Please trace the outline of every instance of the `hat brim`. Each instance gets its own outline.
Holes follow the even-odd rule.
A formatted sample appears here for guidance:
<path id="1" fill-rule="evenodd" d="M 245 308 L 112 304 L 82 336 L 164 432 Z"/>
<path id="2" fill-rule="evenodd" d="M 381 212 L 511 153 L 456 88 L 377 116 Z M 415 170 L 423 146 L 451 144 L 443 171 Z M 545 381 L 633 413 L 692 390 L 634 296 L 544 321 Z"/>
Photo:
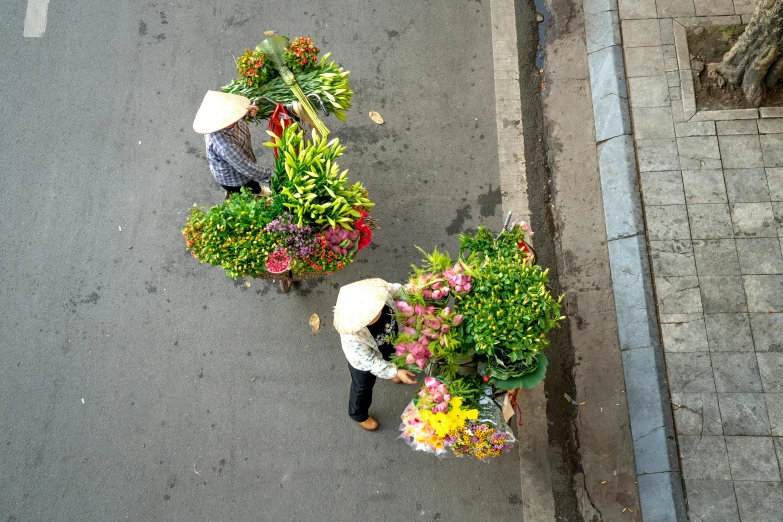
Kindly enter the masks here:
<path id="1" fill-rule="evenodd" d="M 383 279 L 376 278 L 359 281 L 343 286 L 340 290 L 334 310 L 334 327 L 340 334 L 353 334 L 366 326 L 382 311 L 389 294 L 388 285 Z"/>
<path id="2" fill-rule="evenodd" d="M 215 91 L 208 91 L 203 100 L 193 122 L 193 130 L 200 134 L 209 134 L 225 128 L 235 123 L 246 115 L 251 103 L 249 99 L 242 96 Z"/>

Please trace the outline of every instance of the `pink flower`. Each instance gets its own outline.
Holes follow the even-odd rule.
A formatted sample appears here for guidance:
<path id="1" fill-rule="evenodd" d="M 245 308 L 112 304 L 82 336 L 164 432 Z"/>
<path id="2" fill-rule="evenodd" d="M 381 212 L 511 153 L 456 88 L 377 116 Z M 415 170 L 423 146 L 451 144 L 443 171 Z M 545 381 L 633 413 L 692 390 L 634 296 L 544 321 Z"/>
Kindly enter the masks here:
<path id="1" fill-rule="evenodd" d="M 419 366 L 420 369 L 424 369 L 424 368 L 426 365 L 428 359 L 418 359 L 415 361 L 418 366 Z"/>
<path id="2" fill-rule="evenodd" d="M 432 386 L 436 386 L 438 383 L 437 379 L 436 379 L 432 377 L 426 377 L 424 381 L 425 386 L 429 387 Z"/>
<path id="3" fill-rule="evenodd" d="M 451 398 L 450 393 L 449 395 L 448 393 L 443 396 L 443 402 L 447 402 L 446 403 L 450 402 Z"/>
<path id="4" fill-rule="evenodd" d="M 450 326 L 447 324 L 443 324 L 441 327 L 441 332 L 444 333 L 448 333 L 450 329 Z"/>
<path id="5" fill-rule="evenodd" d="M 451 315 L 452 311 L 450 308 L 451 307 L 446 306 L 442 311 L 441 314 L 443 317 L 447 317 Z"/>
<path id="6" fill-rule="evenodd" d="M 408 354 L 405 361 L 406 364 L 412 364 L 415 362 L 415 358 L 412 353 L 408 353 Z"/>
<path id="7" fill-rule="evenodd" d="M 455 326 L 457 326 L 461 324 L 463 320 L 464 317 L 463 314 L 456 314 L 452 320 L 452 324 Z"/>

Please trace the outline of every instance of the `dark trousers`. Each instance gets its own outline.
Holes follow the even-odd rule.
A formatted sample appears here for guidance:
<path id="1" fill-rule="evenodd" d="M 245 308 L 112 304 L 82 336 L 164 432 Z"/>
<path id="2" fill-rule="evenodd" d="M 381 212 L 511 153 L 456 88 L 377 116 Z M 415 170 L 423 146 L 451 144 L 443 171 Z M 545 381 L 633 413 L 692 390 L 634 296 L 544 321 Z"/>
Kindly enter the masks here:
<path id="1" fill-rule="evenodd" d="M 357 370 L 349 364 L 349 369 L 351 376 L 351 383 L 349 399 L 349 417 L 355 421 L 360 422 L 365 421 L 369 416 L 369 409 L 372 403 L 372 397 L 373 387 L 376 381 L 376 376 L 368 371 Z M 392 346 L 387 343 L 379 347 L 384 359 L 388 360 L 395 351 Z"/>
<path id="2" fill-rule="evenodd" d="M 251 190 L 252 194 L 260 194 L 261 190 L 260 184 L 256 180 L 252 180 L 243 186 L 234 186 L 236 187 L 221 185 L 227 192 L 226 199 L 228 199 L 232 193 L 239 193 L 242 187 L 246 187 Z"/>

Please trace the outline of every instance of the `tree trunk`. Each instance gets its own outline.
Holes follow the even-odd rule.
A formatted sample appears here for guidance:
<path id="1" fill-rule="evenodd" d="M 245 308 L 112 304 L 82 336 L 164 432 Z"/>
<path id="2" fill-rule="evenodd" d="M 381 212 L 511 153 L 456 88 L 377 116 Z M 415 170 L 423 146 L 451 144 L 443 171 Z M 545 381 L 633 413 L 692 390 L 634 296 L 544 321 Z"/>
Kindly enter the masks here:
<path id="1" fill-rule="evenodd" d="M 759 0 L 751 20 L 737 42 L 724 56 L 722 62 L 708 64 L 708 76 L 717 81 L 719 86 L 731 89 L 741 86 L 748 102 L 755 107 L 760 106 L 768 88 L 783 76 L 783 0 Z"/>

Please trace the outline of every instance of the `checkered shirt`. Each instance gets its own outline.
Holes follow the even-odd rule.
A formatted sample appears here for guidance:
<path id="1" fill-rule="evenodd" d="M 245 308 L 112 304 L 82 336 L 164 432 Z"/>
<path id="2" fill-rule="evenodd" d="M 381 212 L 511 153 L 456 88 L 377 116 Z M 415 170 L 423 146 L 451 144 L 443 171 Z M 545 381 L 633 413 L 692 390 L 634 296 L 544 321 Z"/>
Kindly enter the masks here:
<path id="1" fill-rule="evenodd" d="M 241 118 L 231 129 L 224 129 L 205 135 L 207 158 L 210 169 L 216 181 L 221 185 L 235 187 L 244 185 L 253 180 L 260 182 L 267 182 L 274 169 L 256 164 L 256 159 L 251 144 L 251 136 L 246 122 Z"/>

